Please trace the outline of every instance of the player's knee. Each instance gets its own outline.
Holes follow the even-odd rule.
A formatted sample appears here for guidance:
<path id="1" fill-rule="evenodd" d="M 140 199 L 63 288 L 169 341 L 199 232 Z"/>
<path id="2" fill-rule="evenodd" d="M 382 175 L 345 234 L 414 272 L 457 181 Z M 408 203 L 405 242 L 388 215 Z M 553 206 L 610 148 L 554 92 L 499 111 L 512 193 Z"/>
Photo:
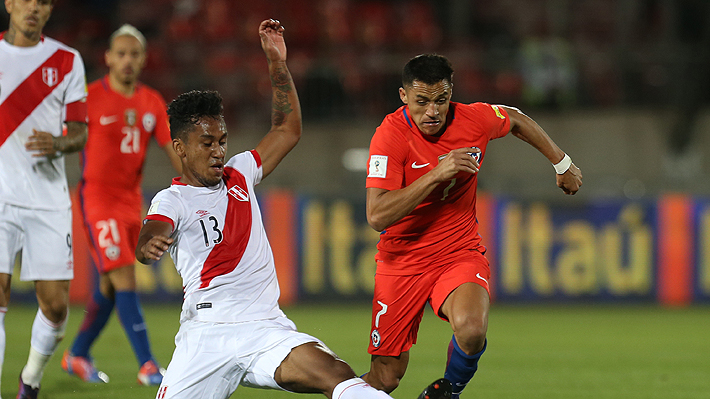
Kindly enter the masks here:
<path id="1" fill-rule="evenodd" d="M 479 352 L 483 347 L 486 338 L 487 330 L 487 321 L 483 318 L 472 315 L 466 315 L 457 319 L 454 325 L 454 334 L 458 344 L 461 349 L 468 354 L 473 354 Z"/>
<path id="2" fill-rule="evenodd" d="M 376 374 L 371 371 L 368 375 L 367 382 L 372 386 L 377 389 L 381 390 L 387 393 L 394 391 L 398 386 L 402 377 L 403 377 L 403 373 L 398 372 L 397 370 L 389 369 Z"/>
<path id="3" fill-rule="evenodd" d="M 53 298 L 50 300 L 46 300 L 41 307 L 43 313 L 50 321 L 55 322 L 60 322 L 66 319 L 68 312 L 68 302 L 62 298 Z"/>
<path id="4" fill-rule="evenodd" d="M 381 389 L 387 393 L 389 393 L 395 390 L 398 386 L 402 377 L 403 376 L 395 375 L 387 375 L 382 381 L 382 386 L 384 387 Z"/>

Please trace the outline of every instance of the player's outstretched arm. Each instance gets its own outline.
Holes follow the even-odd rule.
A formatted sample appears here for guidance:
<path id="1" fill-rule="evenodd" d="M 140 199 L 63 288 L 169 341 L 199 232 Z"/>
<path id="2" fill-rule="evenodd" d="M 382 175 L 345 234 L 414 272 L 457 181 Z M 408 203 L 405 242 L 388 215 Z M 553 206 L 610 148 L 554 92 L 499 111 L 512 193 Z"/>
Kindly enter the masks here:
<path id="1" fill-rule="evenodd" d="M 173 241 L 169 236 L 172 230 L 172 225 L 168 222 L 153 220 L 148 220 L 141 229 L 138 242 L 135 253 L 137 260 L 144 264 L 151 264 L 160 259 Z"/>
<path id="2" fill-rule="evenodd" d="M 511 124 L 511 133 L 517 137 L 530 144 L 544 155 L 553 165 L 569 163 L 568 165 L 561 166 L 563 170 L 556 175 L 556 185 L 561 188 L 565 194 L 574 195 L 582 185 L 582 175 L 581 171 L 555 143 L 537 123 L 526 115 L 516 108 L 503 106 L 509 116 Z"/>
<path id="3" fill-rule="evenodd" d="M 377 231 L 382 231 L 409 214 L 440 184 L 449 180 L 461 171 L 473 174 L 478 172 L 480 166 L 471 153 L 481 151 L 473 146 L 453 150 L 434 168 L 406 187 L 396 190 L 388 190 L 371 187 L 367 189 L 366 210 L 368 224 Z"/>
<path id="4" fill-rule="evenodd" d="M 263 178 L 270 174 L 291 149 L 296 145 L 301 135 L 301 111 L 296 89 L 289 71 L 286 65 L 286 48 L 283 36 L 284 28 L 279 21 L 271 19 L 262 22 L 259 29 L 262 47 L 267 58 L 272 90 L 272 106 L 271 129 L 255 148 L 261 158 L 263 169 Z"/>
<path id="5" fill-rule="evenodd" d="M 36 151 L 32 157 L 45 157 L 54 158 L 58 152 L 63 153 L 70 153 L 82 150 L 86 143 L 88 135 L 87 123 L 77 122 L 66 122 L 67 128 L 67 132 L 65 136 L 55 137 L 50 133 L 33 129 L 33 135 L 29 137 L 28 141 L 25 146 L 28 151 Z"/>

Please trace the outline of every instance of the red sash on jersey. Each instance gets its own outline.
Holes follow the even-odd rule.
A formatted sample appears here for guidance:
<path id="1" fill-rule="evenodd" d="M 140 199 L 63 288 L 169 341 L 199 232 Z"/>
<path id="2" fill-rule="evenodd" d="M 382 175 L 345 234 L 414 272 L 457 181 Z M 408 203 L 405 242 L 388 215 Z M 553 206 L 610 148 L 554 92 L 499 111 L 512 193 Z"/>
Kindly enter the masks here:
<path id="1" fill-rule="evenodd" d="M 201 288 L 207 287 L 213 278 L 232 272 L 240 262 L 245 251 L 251 235 L 252 217 L 249 193 L 245 191 L 247 187 L 245 177 L 236 170 L 230 167 L 224 167 L 224 178 L 228 191 L 228 204 L 224 222 L 223 237 L 222 241 L 216 244 L 205 261 L 201 273 Z"/>
<path id="2" fill-rule="evenodd" d="M 23 82 L 12 92 L 0 106 L 0 145 L 2 145 L 21 123 L 25 120 L 64 79 L 73 68 L 74 54 L 65 50 L 59 49 L 41 65 Z"/>

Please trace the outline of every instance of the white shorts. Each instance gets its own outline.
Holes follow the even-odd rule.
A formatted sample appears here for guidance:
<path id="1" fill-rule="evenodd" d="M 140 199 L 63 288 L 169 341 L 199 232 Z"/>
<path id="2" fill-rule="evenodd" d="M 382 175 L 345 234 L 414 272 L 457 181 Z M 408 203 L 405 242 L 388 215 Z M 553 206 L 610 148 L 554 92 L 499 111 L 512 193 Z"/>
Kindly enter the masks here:
<path id="1" fill-rule="evenodd" d="M 323 343 L 308 334 L 298 332 L 294 323 L 285 317 L 275 319 L 240 323 L 217 323 L 190 321 L 183 322 L 175 339 L 176 348 L 161 385 L 157 393 L 156 399 L 198 398 L 205 399 L 227 399 L 241 385 L 250 387 L 283 390 L 276 382 L 274 378 L 275 371 L 289 354 L 293 348 L 309 342 Z"/>
<path id="2" fill-rule="evenodd" d="M 17 253 L 22 249 L 22 258 L 20 280 L 25 281 L 35 281 L 42 280 L 57 281 L 73 279 L 73 255 L 71 243 L 72 219 L 71 209 L 50 211 L 24 208 L 0 202 L 0 273 L 12 274 Z"/>

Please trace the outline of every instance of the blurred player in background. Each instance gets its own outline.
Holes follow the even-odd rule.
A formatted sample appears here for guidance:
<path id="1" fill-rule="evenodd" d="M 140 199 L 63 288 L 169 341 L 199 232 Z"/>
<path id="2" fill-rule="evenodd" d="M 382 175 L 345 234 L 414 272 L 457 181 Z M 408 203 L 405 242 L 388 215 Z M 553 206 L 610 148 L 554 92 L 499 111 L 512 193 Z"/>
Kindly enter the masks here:
<path id="1" fill-rule="evenodd" d="M 177 398 L 228 398 L 240 385 L 305 393 L 321 393 L 330 398 L 343 399 L 391 398 L 386 394 L 368 385 L 318 339 L 299 332 L 278 306 L 279 290 L 272 252 L 266 236 L 254 188 L 263 178 L 267 177 L 298 142 L 301 135 L 301 112 L 296 90 L 286 64 L 286 47 L 283 38 L 284 29 L 277 20 L 265 20 L 258 29 L 267 59 L 272 86 L 272 127 L 255 149 L 237 154 L 225 163 L 227 131 L 223 117 L 221 99 L 218 93 L 193 91 L 180 96 L 170 104 L 168 111 L 174 148 L 182 162 L 182 176 L 173 180 L 172 186 L 155 195 L 140 235 L 136 255 L 141 262 L 152 263 L 168 251 L 174 260 L 185 287 L 180 329 L 176 337 L 176 348 L 157 396 L 162 399 Z"/>
<path id="2" fill-rule="evenodd" d="M 134 251 L 140 230 L 143 199 L 141 191 L 142 171 L 150 139 L 154 137 L 170 158 L 179 172 L 179 160 L 172 149 L 165 102 L 158 92 L 140 83 L 138 77 L 146 61 L 146 39 L 134 26 L 125 24 L 112 34 L 109 48 L 104 55 L 109 71 L 105 77 L 92 83 L 88 89 L 89 138 L 82 156 L 82 178 L 78 188 L 84 220 L 93 258 L 100 275 L 98 286 L 87 306 L 84 320 L 71 348 L 64 353 L 61 366 L 66 372 L 88 382 L 108 382 L 108 377 L 94 367 L 90 353 L 92 345 L 106 324 L 114 307 L 137 358 L 139 367 L 138 380 L 143 385 L 160 385 L 162 374 L 151 352 L 146 327 L 136 292 L 135 262 Z"/>
<path id="3" fill-rule="evenodd" d="M 453 69 L 447 58 L 437 55 L 420 55 L 410 60 L 404 67 L 400 97 L 405 105 L 386 117 L 371 139 L 367 181 L 367 220 L 374 229 L 382 232 L 378 248 L 370 343 L 368 351 L 372 356 L 370 372 L 363 379 L 372 385 L 387 392 L 393 391 L 406 372 L 411 347 L 415 342 L 425 306 L 428 301 L 437 315 L 451 325 L 454 333 L 449 346 L 445 378 L 453 384 L 453 398 L 457 398 L 477 369 L 478 360 L 485 350 L 489 307 L 489 266 L 478 230 L 476 215 L 476 197 L 477 177 L 489 141 L 510 133 L 530 144 L 544 155 L 555 167 L 557 185 L 567 194 L 575 194 L 583 182 L 581 173 L 571 160 L 534 121 L 515 108 L 484 103 L 464 104 L 451 102 Z"/>
<path id="4" fill-rule="evenodd" d="M 83 61 L 77 51 L 41 34 L 53 8 L 51 0 L 4 0 L 5 7 L 10 16 L 9 29 L 0 35 L 0 352 L 4 358 L 5 342 L 4 319 L 10 296 L 11 276 L 17 253 L 22 249 L 21 281 L 34 281 L 39 308 L 32 329 L 29 358 L 20 375 L 18 398 L 36 398 L 45 366 L 63 337 L 68 313 L 69 283 L 73 276 L 73 257 L 71 243 L 72 216 L 63 155 L 83 149 L 87 136 L 86 84 Z M 62 135 L 63 121 L 67 127 L 66 135 Z"/>

